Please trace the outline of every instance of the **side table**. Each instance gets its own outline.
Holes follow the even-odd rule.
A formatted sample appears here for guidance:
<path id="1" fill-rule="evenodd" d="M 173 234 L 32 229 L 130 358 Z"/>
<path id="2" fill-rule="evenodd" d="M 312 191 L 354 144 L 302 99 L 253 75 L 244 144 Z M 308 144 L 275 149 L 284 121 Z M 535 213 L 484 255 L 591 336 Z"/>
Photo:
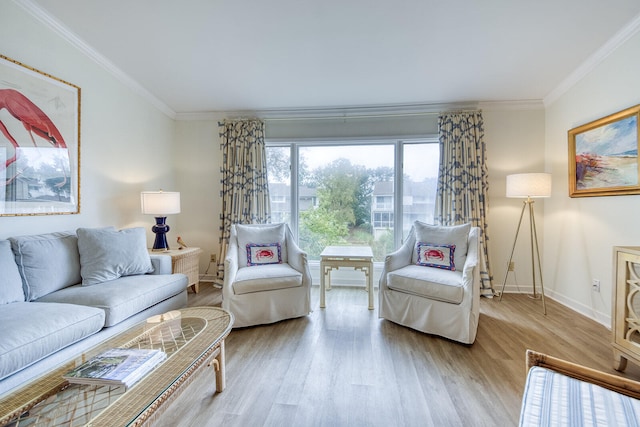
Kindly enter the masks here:
<path id="1" fill-rule="evenodd" d="M 320 273 L 320 308 L 325 308 L 325 288 L 331 289 L 330 273 L 332 269 L 338 269 L 341 267 L 350 267 L 365 273 L 366 283 L 366 288 L 368 292 L 368 310 L 374 310 L 373 283 L 373 253 L 371 248 L 367 246 L 328 246 L 321 252 Z M 329 280 L 328 286 L 325 285 L 327 275 Z"/>
<path id="2" fill-rule="evenodd" d="M 188 287 L 191 287 L 194 292 L 198 294 L 199 288 L 199 257 L 202 252 L 201 248 L 193 247 L 186 247 L 181 249 L 175 249 L 162 252 L 155 251 L 154 253 L 150 250 L 150 253 L 164 255 L 170 255 L 172 260 L 172 273 L 181 273 L 187 275 L 188 279 Z"/>

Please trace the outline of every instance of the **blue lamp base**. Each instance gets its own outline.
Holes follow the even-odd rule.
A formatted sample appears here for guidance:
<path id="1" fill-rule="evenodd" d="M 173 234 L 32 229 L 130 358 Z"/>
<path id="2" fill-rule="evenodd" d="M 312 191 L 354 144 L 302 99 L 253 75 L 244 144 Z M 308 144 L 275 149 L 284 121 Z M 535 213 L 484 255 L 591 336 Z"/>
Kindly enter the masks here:
<path id="1" fill-rule="evenodd" d="M 152 228 L 152 230 L 156 235 L 152 251 L 169 251 L 169 246 L 166 237 L 166 233 L 171 229 L 166 223 L 166 217 L 155 217 L 156 223 Z"/>

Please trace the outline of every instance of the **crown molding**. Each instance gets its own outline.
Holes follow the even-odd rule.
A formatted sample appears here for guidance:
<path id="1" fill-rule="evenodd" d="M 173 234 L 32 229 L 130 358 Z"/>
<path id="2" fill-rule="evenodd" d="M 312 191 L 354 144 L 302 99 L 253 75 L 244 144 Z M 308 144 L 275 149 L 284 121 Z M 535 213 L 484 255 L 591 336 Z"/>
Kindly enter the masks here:
<path id="1" fill-rule="evenodd" d="M 175 119 L 184 121 L 217 120 L 228 118 L 257 117 L 266 120 L 283 120 L 355 119 L 435 115 L 445 111 L 468 110 L 505 111 L 540 110 L 545 108 L 541 100 L 518 100 L 516 101 L 492 101 L 426 104 L 406 104 L 363 106 L 335 107 L 305 108 L 216 111 L 206 112 L 176 113 Z"/>
<path id="2" fill-rule="evenodd" d="M 565 93 L 574 86 L 592 71 L 610 55 L 632 37 L 640 31 L 640 13 L 627 25 L 620 30 L 600 48 L 595 52 L 565 79 L 542 100 L 546 108 L 556 101 Z"/>
<path id="3" fill-rule="evenodd" d="M 136 81 L 117 67 L 105 57 L 99 53 L 40 6 L 32 0 L 12 0 L 19 6 L 29 14 L 49 28 L 112 75 L 135 93 L 148 101 L 155 107 L 170 118 L 175 119 L 177 113 L 143 87 Z"/>
<path id="4" fill-rule="evenodd" d="M 484 111 L 512 111 L 535 110 L 543 110 L 544 106 L 543 101 L 539 99 L 532 99 L 528 100 L 522 100 L 500 101 L 480 101 L 477 107 Z"/>

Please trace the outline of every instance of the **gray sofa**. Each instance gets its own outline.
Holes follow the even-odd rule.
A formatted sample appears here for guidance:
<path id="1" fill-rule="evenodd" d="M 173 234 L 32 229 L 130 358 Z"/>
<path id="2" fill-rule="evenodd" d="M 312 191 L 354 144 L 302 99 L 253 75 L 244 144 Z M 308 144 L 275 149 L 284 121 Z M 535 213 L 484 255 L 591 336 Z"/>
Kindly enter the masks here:
<path id="1" fill-rule="evenodd" d="M 182 274 L 171 274 L 171 257 L 164 255 L 148 255 L 144 228 L 116 229 L 112 227 L 100 228 L 80 228 L 74 232 L 60 232 L 28 236 L 11 237 L 0 242 L 0 396 L 5 394 L 83 351 L 151 316 L 187 306 L 187 277 Z"/>

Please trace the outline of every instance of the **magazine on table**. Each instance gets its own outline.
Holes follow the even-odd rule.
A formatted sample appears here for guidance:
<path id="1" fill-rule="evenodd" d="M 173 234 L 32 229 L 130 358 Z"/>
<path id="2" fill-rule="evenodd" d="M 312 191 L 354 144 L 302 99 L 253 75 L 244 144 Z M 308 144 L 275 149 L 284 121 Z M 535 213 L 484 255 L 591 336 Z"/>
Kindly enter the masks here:
<path id="1" fill-rule="evenodd" d="M 163 351 L 155 349 L 121 348 L 115 348 L 106 351 L 96 356 L 62 376 L 71 383 L 95 385 L 105 385 L 130 387 L 139 380 L 167 357 Z"/>

